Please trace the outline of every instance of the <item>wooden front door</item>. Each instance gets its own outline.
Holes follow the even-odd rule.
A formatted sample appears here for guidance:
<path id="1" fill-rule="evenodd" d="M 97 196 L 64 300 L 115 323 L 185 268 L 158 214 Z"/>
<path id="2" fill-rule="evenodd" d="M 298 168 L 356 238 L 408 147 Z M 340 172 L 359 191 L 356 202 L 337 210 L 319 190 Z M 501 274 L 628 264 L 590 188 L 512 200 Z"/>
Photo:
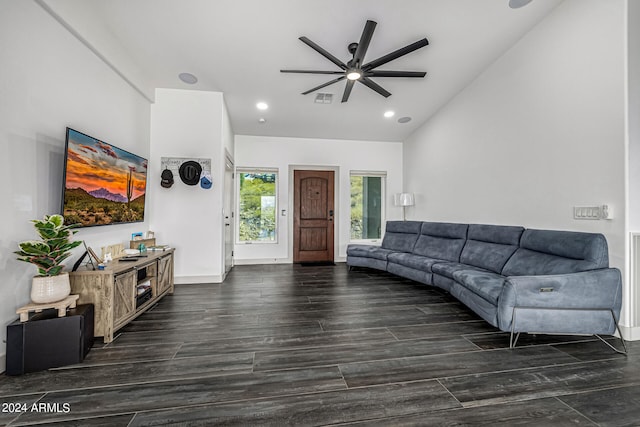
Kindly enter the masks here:
<path id="1" fill-rule="evenodd" d="M 334 171 L 294 170 L 294 219 L 293 262 L 334 262 Z"/>

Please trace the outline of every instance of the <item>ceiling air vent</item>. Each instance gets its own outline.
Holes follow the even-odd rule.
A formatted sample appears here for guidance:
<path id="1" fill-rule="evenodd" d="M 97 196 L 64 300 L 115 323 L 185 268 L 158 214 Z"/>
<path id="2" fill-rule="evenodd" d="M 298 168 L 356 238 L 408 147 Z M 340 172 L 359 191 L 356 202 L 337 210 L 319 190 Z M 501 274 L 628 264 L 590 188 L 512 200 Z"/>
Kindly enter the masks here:
<path id="1" fill-rule="evenodd" d="M 331 104 L 332 102 L 333 94 L 329 93 L 317 93 L 317 94 L 314 101 L 315 103 L 324 104 Z"/>

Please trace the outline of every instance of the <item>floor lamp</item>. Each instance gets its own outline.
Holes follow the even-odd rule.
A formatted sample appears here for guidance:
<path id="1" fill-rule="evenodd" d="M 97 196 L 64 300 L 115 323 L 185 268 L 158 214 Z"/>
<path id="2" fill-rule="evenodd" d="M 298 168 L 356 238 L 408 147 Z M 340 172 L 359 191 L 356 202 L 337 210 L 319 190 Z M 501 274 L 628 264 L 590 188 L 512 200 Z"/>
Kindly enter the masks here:
<path id="1" fill-rule="evenodd" d="M 396 193 L 394 199 L 395 205 L 403 207 L 403 221 L 406 221 L 406 206 L 415 206 L 415 198 L 413 193 Z"/>

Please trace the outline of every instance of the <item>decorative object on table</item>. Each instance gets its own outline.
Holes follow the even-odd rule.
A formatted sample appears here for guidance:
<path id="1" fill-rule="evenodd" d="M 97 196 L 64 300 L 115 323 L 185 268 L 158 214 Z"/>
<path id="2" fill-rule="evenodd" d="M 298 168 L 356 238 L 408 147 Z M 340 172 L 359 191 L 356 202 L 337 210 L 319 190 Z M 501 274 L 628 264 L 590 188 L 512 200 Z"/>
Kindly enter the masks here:
<path id="1" fill-rule="evenodd" d="M 72 229 L 76 225 L 64 225 L 64 216 L 57 215 L 45 215 L 43 220 L 32 220 L 35 228 L 42 240 L 26 241 L 19 243 L 20 251 L 13 252 L 18 255 L 18 260 L 34 264 L 37 268 L 39 274 L 32 279 L 31 300 L 35 303 L 48 303 L 62 300 L 70 294 L 70 285 L 68 273 L 62 271 L 64 267 L 61 263 L 71 256 L 71 250 L 81 245 L 83 241 L 70 241 L 71 237 L 78 231 Z"/>
<path id="2" fill-rule="evenodd" d="M 112 244 L 114 245 L 110 245 L 102 247 L 101 248 L 102 258 L 105 259 L 107 258 L 106 255 L 109 254 L 111 255 L 111 260 L 121 257 L 125 255 L 124 250 L 124 245 L 122 244 Z"/>
<path id="3" fill-rule="evenodd" d="M 155 233 L 153 231 L 149 230 L 148 230 L 146 234 L 146 239 L 150 239 L 155 238 Z"/>
<path id="4" fill-rule="evenodd" d="M 415 205 L 415 198 L 413 193 L 398 193 L 394 195 L 394 205 L 403 207 L 403 221 L 406 221 L 406 207 Z"/>
<path id="5" fill-rule="evenodd" d="M 144 244 L 145 247 L 155 246 L 156 242 L 156 238 L 150 238 L 152 239 L 131 240 L 130 243 L 129 249 L 132 249 L 139 250 L 140 246 L 140 244 Z"/>
<path id="6" fill-rule="evenodd" d="M 131 240 L 135 240 L 133 241 L 139 240 L 143 240 L 143 233 L 141 232 L 136 232 L 131 234 Z"/>
<path id="7" fill-rule="evenodd" d="M 202 167 L 198 162 L 191 160 L 181 163 L 179 170 L 179 174 L 181 179 L 184 184 L 193 186 L 198 184 L 202 171 Z"/>
<path id="8" fill-rule="evenodd" d="M 85 251 L 74 264 L 71 271 L 73 272 L 77 270 L 82 264 L 85 258 L 88 257 L 87 266 L 90 264 L 93 271 L 97 268 L 97 265 L 101 264 L 103 261 L 91 248 L 87 246 L 83 240 L 83 244 L 85 248 Z"/>

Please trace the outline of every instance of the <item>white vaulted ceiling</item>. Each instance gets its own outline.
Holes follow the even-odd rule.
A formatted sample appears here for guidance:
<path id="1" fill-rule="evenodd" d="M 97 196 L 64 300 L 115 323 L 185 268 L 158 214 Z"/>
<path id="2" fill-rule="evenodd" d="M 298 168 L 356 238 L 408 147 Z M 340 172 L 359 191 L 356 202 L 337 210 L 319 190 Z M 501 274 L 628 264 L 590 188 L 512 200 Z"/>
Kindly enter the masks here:
<path id="1" fill-rule="evenodd" d="M 510 9 L 506 0 L 36 0 L 150 99 L 154 87 L 223 91 L 235 134 L 391 141 L 402 141 L 453 97 L 559 4 L 561 0 L 535 0 L 521 9 Z M 302 96 L 303 92 L 335 77 L 324 75 L 281 74 L 280 69 L 338 70 L 336 66 L 299 40 L 304 35 L 346 63 L 350 58 L 346 45 L 358 41 L 368 18 L 378 23 L 365 60 L 371 60 L 425 37 L 430 45 L 382 66 L 379 70 L 414 70 L 427 72 L 425 79 L 377 78 L 376 82 L 393 94 L 387 99 L 357 83 L 348 102 L 340 103 L 345 81 L 326 87 L 320 91 L 334 94 L 333 104 L 327 105 L 314 103 L 315 94 Z M 187 85 L 176 77 L 183 72 L 193 73 L 200 80 L 194 85 Z M 259 112 L 254 105 L 263 100 L 271 107 L 264 113 Z M 396 119 L 406 116 L 413 118 L 409 123 L 399 124 Z M 392 119 L 382 117 L 388 109 L 397 113 Z M 257 121 L 261 116 L 268 120 L 263 125 Z"/>

